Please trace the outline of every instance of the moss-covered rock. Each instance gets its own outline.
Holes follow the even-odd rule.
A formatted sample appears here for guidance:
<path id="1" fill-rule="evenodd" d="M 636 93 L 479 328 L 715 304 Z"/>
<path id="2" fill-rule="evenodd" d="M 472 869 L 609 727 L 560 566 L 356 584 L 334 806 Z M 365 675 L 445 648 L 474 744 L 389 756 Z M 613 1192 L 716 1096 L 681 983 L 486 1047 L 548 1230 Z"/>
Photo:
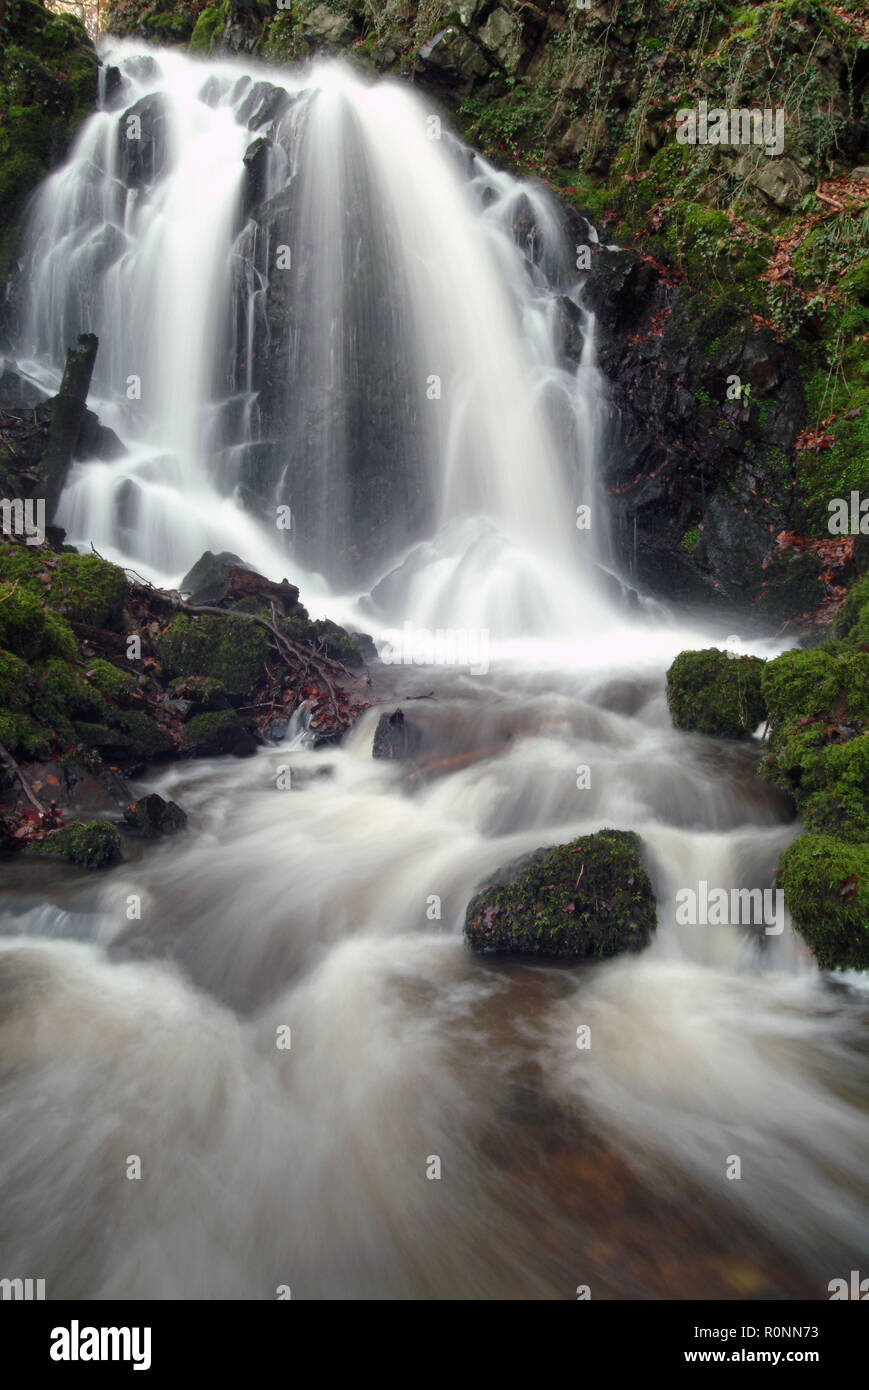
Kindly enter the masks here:
<path id="1" fill-rule="evenodd" d="M 820 834 L 804 834 L 789 847 L 780 860 L 780 881 L 795 924 L 823 969 L 869 969 L 869 844 L 847 844 L 837 837 Z"/>
<path id="2" fill-rule="evenodd" d="M 262 675 L 269 648 L 269 635 L 264 627 L 245 619 L 225 619 L 209 616 L 192 617 L 185 614 L 176 614 L 158 639 L 157 651 L 167 678 L 201 676 L 217 682 L 229 693 L 244 694 L 253 688 Z"/>
<path id="3" fill-rule="evenodd" d="M 84 823 L 76 823 L 51 833 L 37 845 L 37 852 L 44 857 L 65 860 L 82 868 L 93 869 L 109 868 L 122 860 L 122 840 L 117 828 L 102 821 L 93 821 Z"/>
<path id="4" fill-rule="evenodd" d="M 751 735 L 764 718 L 765 707 L 761 691 L 761 679 L 765 663 L 760 658 L 734 655 L 713 648 L 680 653 L 667 672 L 667 697 L 675 727 L 711 735 L 746 737 Z"/>
<path id="5" fill-rule="evenodd" d="M 492 951 L 575 958 L 604 957 L 645 948 L 656 925 L 656 905 L 653 889 L 641 857 L 639 837 L 631 832 L 603 830 L 558 847 L 540 850 L 505 868 L 468 906 L 464 930 L 466 942 L 476 951 Z"/>
<path id="6" fill-rule="evenodd" d="M 862 840 L 869 832 L 869 733 L 869 654 L 834 641 L 813 650 L 788 652 L 768 663 L 763 675 L 762 690 L 769 713 L 769 750 L 760 766 L 763 775 L 791 793 L 808 828 Z"/>
<path id="7" fill-rule="evenodd" d="M 18 580 L 0 584 L 0 646 L 28 661 L 55 654 L 67 660 L 75 659 L 77 652 L 75 640 L 69 625 L 59 615 L 44 608 L 41 598 Z"/>
<path id="8" fill-rule="evenodd" d="M 110 630 L 121 630 L 123 607 L 126 591 L 126 578 L 122 569 L 94 555 L 63 554 L 58 559 L 52 575 L 50 601 L 67 617 L 75 621 Z"/>
<path id="9" fill-rule="evenodd" d="M 222 710 L 197 715 L 184 726 L 184 738 L 185 746 L 190 755 L 196 757 L 214 757 L 246 749 L 251 737 L 241 724 L 233 710 Z"/>
<path id="10" fill-rule="evenodd" d="M 116 703 L 123 705 L 137 692 L 137 679 L 131 672 L 123 670 L 100 657 L 91 663 L 87 673 L 93 684 L 105 695 Z"/>

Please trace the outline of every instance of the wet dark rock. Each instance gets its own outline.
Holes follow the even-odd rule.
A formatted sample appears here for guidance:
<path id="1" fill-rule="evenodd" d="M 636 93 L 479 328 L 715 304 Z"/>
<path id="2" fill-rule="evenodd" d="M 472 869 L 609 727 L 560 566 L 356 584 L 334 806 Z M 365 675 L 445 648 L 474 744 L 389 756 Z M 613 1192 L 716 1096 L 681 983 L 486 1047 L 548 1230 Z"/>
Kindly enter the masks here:
<path id="1" fill-rule="evenodd" d="M 441 87 L 454 94 L 467 94 L 489 75 L 492 64 L 473 40 L 456 26 L 451 26 L 440 31 L 422 44 L 417 54 L 417 61 L 425 78 L 436 87 Z"/>
<path id="2" fill-rule="evenodd" d="M 149 839 L 175 834 L 187 826 L 187 814 L 173 801 L 167 801 L 157 794 L 153 793 L 138 800 L 127 807 L 124 812 L 124 820 L 129 831 Z"/>
<path id="3" fill-rule="evenodd" d="M 264 201 L 267 192 L 269 161 L 272 144 L 266 137 L 260 137 L 249 146 L 243 158 L 245 170 L 244 207 L 246 212 Z"/>
<path id="4" fill-rule="evenodd" d="M 656 927 L 656 900 L 641 854 L 641 841 L 635 833 L 606 829 L 560 846 L 541 849 L 504 867 L 491 877 L 488 886 L 475 896 L 467 908 L 464 935 L 473 951 L 511 953 L 574 958 L 600 958 L 644 949 Z"/>
<path id="5" fill-rule="evenodd" d="M 293 98 L 282 88 L 265 81 L 254 83 L 235 115 L 238 122 L 254 130 L 259 129 L 275 120 L 292 104 Z"/>
<path id="6" fill-rule="evenodd" d="M 127 454 L 128 450 L 119 437 L 111 428 L 102 425 L 94 412 L 87 410 L 81 426 L 75 452 L 75 459 L 97 459 L 103 461 L 112 461 Z"/>
<path id="7" fill-rule="evenodd" d="M 46 393 L 34 384 L 19 375 L 11 364 L 6 363 L 0 373 L 0 407 L 4 410 L 21 410 L 30 409 L 46 400 Z"/>
<path id="8" fill-rule="evenodd" d="M 232 569 L 245 566 L 245 562 L 232 552 L 223 552 L 216 554 L 207 550 L 182 579 L 179 585 L 179 590 L 189 597 L 190 603 L 211 605 L 216 604 L 222 596 L 228 574 Z"/>
<path id="9" fill-rule="evenodd" d="M 610 440 L 603 463 L 616 561 L 637 585 L 670 600 L 724 604 L 751 614 L 756 623 L 765 616 L 755 605 L 765 580 L 764 562 L 779 531 L 792 529 L 791 506 L 796 441 L 805 423 L 805 409 L 795 352 L 753 321 L 732 301 L 668 282 L 655 265 L 631 252 L 598 252 L 593 258 L 583 298 L 597 316 L 598 365 L 608 381 L 611 400 Z M 566 337 L 566 348 L 577 361 L 582 341 Z M 731 400 L 736 377 L 747 394 Z"/>
<path id="10" fill-rule="evenodd" d="M 165 169 L 168 155 L 167 136 L 167 116 L 165 100 L 161 94 L 154 93 L 145 96 L 124 111 L 118 122 L 117 139 L 119 162 L 119 177 L 131 189 L 140 189 L 157 180 Z"/>
<path id="11" fill-rule="evenodd" d="M 413 757 L 419 748 L 421 738 L 420 731 L 411 723 L 406 720 L 402 710 L 398 709 L 390 715 L 384 714 L 380 717 L 375 732 L 373 746 L 373 758 L 402 761 Z"/>
<path id="12" fill-rule="evenodd" d="M 105 68 L 104 79 L 104 103 L 107 110 L 113 110 L 120 102 L 124 80 L 120 70 L 117 66 L 111 65 Z"/>

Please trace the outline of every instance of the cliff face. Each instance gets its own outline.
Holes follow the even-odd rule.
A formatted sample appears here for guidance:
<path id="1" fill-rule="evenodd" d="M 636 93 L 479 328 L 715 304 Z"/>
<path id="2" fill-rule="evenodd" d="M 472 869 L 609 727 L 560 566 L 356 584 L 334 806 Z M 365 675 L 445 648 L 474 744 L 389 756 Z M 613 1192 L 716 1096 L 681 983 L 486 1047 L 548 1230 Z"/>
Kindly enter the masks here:
<path id="1" fill-rule="evenodd" d="M 26 201 L 41 179 L 63 159 L 76 128 L 93 108 L 96 101 L 98 62 L 94 47 L 78 19 L 53 14 L 37 0 L 10 0 L 0 7 L 0 280 L 5 281 L 14 252 L 16 235 Z"/>

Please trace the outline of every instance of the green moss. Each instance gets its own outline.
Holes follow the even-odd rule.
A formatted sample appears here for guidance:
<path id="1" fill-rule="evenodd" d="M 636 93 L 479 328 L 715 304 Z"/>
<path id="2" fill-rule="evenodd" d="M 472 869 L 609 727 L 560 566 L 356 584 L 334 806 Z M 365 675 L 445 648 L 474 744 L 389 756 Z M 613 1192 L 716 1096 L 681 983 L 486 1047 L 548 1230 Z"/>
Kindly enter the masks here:
<path id="1" fill-rule="evenodd" d="M 230 752 L 237 743 L 242 733 L 242 728 L 234 710 L 220 710 L 197 715 L 184 726 L 185 745 L 191 754 L 198 757 L 215 756 Z"/>
<path id="2" fill-rule="evenodd" d="M 0 650 L 0 708 L 16 711 L 26 711 L 32 698 L 33 676 L 28 664 L 19 657 L 5 650 Z"/>
<path id="3" fill-rule="evenodd" d="M 765 708 L 761 692 L 761 679 L 765 663 L 761 659 L 748 656 L 736 656 L 714 649 L 680 653 L 667 673 L 667 697 L 675 727 L 711 735 L 749 737 L 764 718 Z"/>
<path id="4" fill-rule="evenodd" d="M 174 744 L 171 735 L 148 715 L 140 712 L 126 712 L 115 718 L 115 724 L 133 739 L 132 753 L 135 757 L 149 759 L 170 755 L 174 750 Z"/>
<path id="5" fill-rule="evenodd" d="M 43 651 L 48 655 L 56 655 L 69 663 L 78 659 L 78 649 L 74 634 L 68 623 L 56 613 L 46 609 L 44 616 L 44 634 Z"/>
<path id="6" fill-rule="evenodd" d="M 769 714 L 772 733 L 782 731 L 793 721 L 812 716 L 830 721 L 838 718 L 869 719 L 869 654 L 851 651 L 832 642 L 821 648 L 787 652 L 767 664 L 763 674 L 762 690 Z"/>
<path id="7" fill-rule="evenodd" d="M 768 664 L 762 684 L 770 715 L 769 750 L 761 765 L 762 774 L 792 794 L 808 828 L 860 841 L 869 835 L 869 735 L 865 732 L 869 715 L 869 653 L 857 652 L 834 640 L 815 650 L 786 653 Z"/>
<path id="8" fill-rule="evenodd" d="M 52 741 L 47 731 L 25 714 L 13 713 L 6 710 L 0 710 L 0 741 L 12 755 L 23 760 L 44 761 L 51 755 Z"/>
<path id="9" fill-rule="evenodd" d="M 99 690 L 114 702 L 123 703 L 136 693 L 138 686 L 136 678 L 132 673 L 125 671 L 102 659 L 96 659 L 89 665 L 88 674 Z"/>
<path id="10" fill-rule="evenodd" d="M 14 584 L 0 584 L 0 646 L 30 662 L 43 652 L 45 641 L 45 625 L 44 610 L 39 599 L 27 590 Z"/>
<path id="11" fill-rule="evenodd" d="M 869 839 L 869 734 L 865 733 L 843 743 L 826 746 L 804 759 L 801 807 L 801 814 L 808 829 L 836 835 L 853 841 Z"/>
<path id="12" fill-rule="evenodd" d="M 229 8 L 227 0 L 218 4 L 208 4 L 197 19 L 190 41 L 190 50 L 207 53 L 211 52 L 221 38 L 227 21 Z M 291 20 L 291 16 L 287 14 L 279 17 Z"/>
<path id="13" fill-rule="evenodd" d="M 122 860 L 122 843 L 120 834 L 116 828 L 102 821 L 93 821 L 85 823 L 77 823 L 51 833 L 37 846 L 37 852 L 44 857 L 65 860 L 83 868 L 101 869 L 110 867 Z"/>
<path id="14" fill-rule="evenodd" d="M 656 926 L 655 896 L 641 857 L 639 838 L 631 832 L 604 830 L 555 848 L 541 850 L 500 872 L 495 883 L 476 896 L 467 909 L 464 931 L 466 940 L 475 951 L 515 952 L 560 957 L 608 957 L 620 952 L 641 950 L 647 945 Z"/>
<path id="15" fill-rule="evenodd" d="M 216 681 L 230 693 L 248 693 L 262 677 L 269 649 L 269 635 L 263 627 L 247 620 L 236 620 L 205 616 L 192 618 L 184 614 L 177 614 L 157 641 L 157 652 L 167 678 L 182 676 L 202 676 Z"/>
<path id="16" fill-rule="evenodd" d="M 96 103 L 98 58 L 79 20 L 69 16 L 55 16 L 34 0 L 10 0 L 6 10 L 0 45 L 0 161 L 0 279 L 5 279 L 17 235 L 17 227 L 25 202 L 41 179 L 61 159 L 78 124 Z"/>
<path id="17" fill-rule="evenodd" d="M 27 587 L 33 592 L 45 592 L 45 586 L 41 586 L 38 581 L 39 574 L 44 571 L 45 563 L 44 553 L 40 550 L 23 544 L 7 541 L 0 544 L 0 581 L 12 583 L 17 581 L 20 586 Z"/>
<path id="18" fill-rule="evenodd" d="M 96 627 L 117 631 L 121 628 L 127 583 L 123 570 L 95 555 L 64 554 L 59 557 L 53 573 L 50 595 L 50 602 L 72 620 Z"/>
<path id="19" fill-rule="evenodd" d="M 835 617 L 832 630 L 835 637 L 844 640 L 858 648 L 869 644 L 869 575 L 866 575 L 851 586 L 841 607 Z"/>
<path id="20" fill-rule="evenodd" d="M 49 658 L 37 675 L 37 689 L 33 703 L 34 712 L 42 718 L 59 726 L 76 717 L 93 718 L 105 721 L 110 717 L 111 709 L 103 695 L 75 672 L 72 667 L 59 658 Z"/>
<path id="21" fill-rule="evenodd" d="M 869 846 L 862 844 L 851 845 L 829 835 L 807 834 L 797 839 L 784 853 L 780 862 L 780 881 L 794 922 L 823 969 L 869 969 Z"/>

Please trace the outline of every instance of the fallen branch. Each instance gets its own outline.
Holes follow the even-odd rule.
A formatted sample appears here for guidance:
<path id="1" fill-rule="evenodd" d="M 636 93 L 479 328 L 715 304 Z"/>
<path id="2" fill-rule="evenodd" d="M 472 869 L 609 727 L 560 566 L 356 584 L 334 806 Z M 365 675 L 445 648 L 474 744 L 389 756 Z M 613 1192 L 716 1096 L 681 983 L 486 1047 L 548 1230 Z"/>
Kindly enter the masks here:
<path id="1" fill-rule="evenodd" d="M 0 756 L 13 772 L 19 781 L 28 800 L 34 809 L 43 817 L 46 813 L 45 808 L 37 797 L 18 764 L 2 743 L 0 743 Z"/>

